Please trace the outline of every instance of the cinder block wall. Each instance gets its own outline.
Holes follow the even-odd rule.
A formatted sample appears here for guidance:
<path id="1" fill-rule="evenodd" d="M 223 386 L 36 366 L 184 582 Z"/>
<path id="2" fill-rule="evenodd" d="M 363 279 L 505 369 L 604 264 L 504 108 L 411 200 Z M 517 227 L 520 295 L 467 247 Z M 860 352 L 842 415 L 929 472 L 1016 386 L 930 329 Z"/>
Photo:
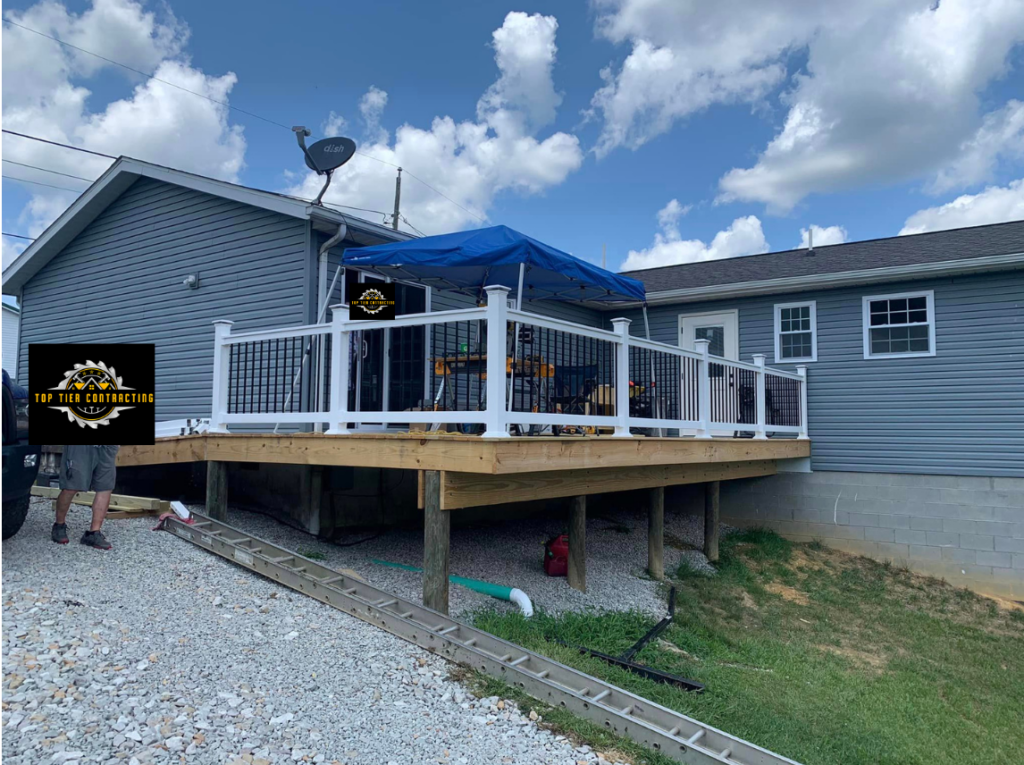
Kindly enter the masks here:
<path id="1" fill-rule="evenodd" d="M 1024 601 L 1024 478 L 890 474 L 819 471 L 811 473 L 781 473 L 770 477 L 722 482 L 722 519 L 738 526 L 765 525 L 798 542 L 816 539 L 841 550 L 902 564 L 916 571 L 987 593 Z"/>

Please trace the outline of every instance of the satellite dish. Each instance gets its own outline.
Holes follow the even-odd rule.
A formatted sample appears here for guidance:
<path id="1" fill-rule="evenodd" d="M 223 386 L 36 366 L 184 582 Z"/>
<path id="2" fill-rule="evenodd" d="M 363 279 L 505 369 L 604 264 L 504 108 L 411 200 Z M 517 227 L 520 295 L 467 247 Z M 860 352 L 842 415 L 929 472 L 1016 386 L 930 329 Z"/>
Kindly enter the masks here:
<path id="1" fill-rule="evenodd" d="M 332 171 L 344 164 L 352 158 L 356 151 L 356 145 L 353 140 L 345 137 L 333 137 L 319 140 L 307 148 L 305 154 L 305 162 L 310 169 L 320 173 Z"/>
<path id="2" fill-rule="evenodd" d="M 310 135 L 310 131 L 302 125 L 291 128 L 296 135 L 297 141 L 304 154 L 306 165 L 319 175 L 326 175 L 326 182 L 314 201 L 315 205 L 322 205 L 322 199 L 331 181 L 333 172 L 352 158 L 356 151 L 356 145 L 353 140 L 343 137 L 336 137 L 323 139 L 307 147 L 304 139 Z"/>

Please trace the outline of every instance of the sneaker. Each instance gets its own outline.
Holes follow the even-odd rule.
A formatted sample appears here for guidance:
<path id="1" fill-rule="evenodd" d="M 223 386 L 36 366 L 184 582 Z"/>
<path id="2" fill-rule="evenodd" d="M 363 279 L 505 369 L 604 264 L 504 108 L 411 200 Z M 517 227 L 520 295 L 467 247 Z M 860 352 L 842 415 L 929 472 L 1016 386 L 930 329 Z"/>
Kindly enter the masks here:
<path id="1" fill-rule="evenodd" d="M 112 549 L 112 546 L 105 537 L 101 531 L 86 531 L 81 538 L 81 544 L 104 550 Z"/>
<path id="2" fill-rule="evenodd" d="M 53 542 L 60 544 L 68 544 L 69 540 L 67 532 L 67 528 L 66 524 L 62 524 L 54 523 L 51 530 L 51 538 Z"/>

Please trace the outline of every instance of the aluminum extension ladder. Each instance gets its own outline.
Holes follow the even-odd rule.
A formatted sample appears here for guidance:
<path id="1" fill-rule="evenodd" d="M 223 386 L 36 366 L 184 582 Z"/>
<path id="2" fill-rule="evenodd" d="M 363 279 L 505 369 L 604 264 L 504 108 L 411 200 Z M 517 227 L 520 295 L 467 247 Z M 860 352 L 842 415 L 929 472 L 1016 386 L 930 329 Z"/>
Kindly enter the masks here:
<path id="1" fill-rule="evenodd" d="M 795 762 L 591 676 L 452 619 L 422 605 L 405 600 L 355 578 L 341 574 L 304 557 L 205 516 L 194 513 L 195 522 L 189 525 L 172 516 L 165 521 L 165 528 L 180 537 L 270 579 L 363 620 L 449 660 L 469 666 L 501 680 L 550 705 L 561 706 L 612 731 L 688 765 L 799 765 Z"/>

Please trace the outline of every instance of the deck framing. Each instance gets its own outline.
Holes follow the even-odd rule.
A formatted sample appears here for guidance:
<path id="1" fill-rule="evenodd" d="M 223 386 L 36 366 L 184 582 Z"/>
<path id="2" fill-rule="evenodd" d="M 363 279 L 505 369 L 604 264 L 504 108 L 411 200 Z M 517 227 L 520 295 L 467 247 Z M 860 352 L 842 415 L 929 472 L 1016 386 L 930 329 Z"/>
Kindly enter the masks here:
<path id="1" fill-rule="evenodd" d="M 154 445 L 123 446 L 118 455 L 118 466 L 140 466 L 204 461 L 237 462 L 448 471 L 459 473 L 505 475 L 559 471 L 744 462 L 809 457 L 811 441 L 792 439 L 765 439 L 620 438 L 600 437 L 566 438 L 541 437 L 489 439 L 473 436 L 416 433 L 327 435 L 323 434 L 206 434 L 158 439 Z"/>

